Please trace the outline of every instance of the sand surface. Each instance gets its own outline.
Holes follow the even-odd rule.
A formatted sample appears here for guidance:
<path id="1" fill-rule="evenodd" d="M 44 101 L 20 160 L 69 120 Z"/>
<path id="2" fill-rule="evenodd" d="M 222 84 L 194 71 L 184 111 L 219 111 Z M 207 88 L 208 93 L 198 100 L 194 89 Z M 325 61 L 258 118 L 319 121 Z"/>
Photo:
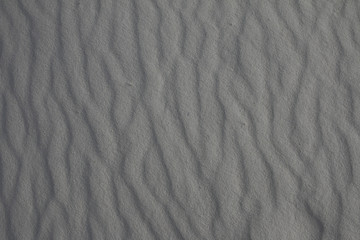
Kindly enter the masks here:
<path id="1" fill-rule="evenodd" d="M 360 2 L 355 0 L 65 0 L 0 0 L 0 240 L 132 239 L 147 240 L 199 239 L 204 240 L 360 240 Z"/>

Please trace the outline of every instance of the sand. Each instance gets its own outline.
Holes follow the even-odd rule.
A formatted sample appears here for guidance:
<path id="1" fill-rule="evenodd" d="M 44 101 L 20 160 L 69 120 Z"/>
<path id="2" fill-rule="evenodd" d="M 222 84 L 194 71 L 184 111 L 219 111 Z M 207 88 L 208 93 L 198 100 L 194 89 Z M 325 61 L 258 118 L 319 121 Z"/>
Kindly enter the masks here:
<path id="1" fill-rule="evenodd" d="M 151 239 L 321 240 L 359 240 L 360 233 L 360 2 L 355 0 L 139 0 L 1 0 L 0 5 L 0 240 L 81 239 Z"/>

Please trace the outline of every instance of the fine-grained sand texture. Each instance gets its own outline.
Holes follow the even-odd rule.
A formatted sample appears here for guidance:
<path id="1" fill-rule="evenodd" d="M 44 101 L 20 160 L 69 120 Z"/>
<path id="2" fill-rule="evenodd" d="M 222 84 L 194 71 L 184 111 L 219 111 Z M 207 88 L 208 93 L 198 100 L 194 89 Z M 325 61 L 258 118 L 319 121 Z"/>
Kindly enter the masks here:
<path id="1" fill-rule="evenodd" d="M 204 240 L 360 240 L 360 2 L 355 0 L 58 0 L 0 0 L 0 240 L 118 239 L 155 240 L 199 239 Z"/>

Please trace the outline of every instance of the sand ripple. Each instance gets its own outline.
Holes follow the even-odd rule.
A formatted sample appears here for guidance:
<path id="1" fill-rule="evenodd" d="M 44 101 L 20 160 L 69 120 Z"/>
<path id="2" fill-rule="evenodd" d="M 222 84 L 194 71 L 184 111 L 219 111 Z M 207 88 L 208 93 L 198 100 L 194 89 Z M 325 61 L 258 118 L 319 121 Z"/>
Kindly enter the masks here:
<path id="1" fill-rule="evenodd" d="M 360 235 L 360 2 L 355 0 L 320 1 L 180 0 L 57 0 L 2 0 L 0 4 L 0 240 L 47 239 L 242 239 L 250 240 L 277 239 L 356 240 Z"/>

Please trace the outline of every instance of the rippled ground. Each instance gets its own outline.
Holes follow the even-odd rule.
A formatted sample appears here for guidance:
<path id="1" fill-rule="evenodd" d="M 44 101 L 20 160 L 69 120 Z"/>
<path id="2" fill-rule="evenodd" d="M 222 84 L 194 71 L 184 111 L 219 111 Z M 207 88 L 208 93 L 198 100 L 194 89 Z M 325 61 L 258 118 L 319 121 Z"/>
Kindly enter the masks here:
<path id="1" fill-rule="evenodd" d="M 0 8 L 0 239 L 150 239 L 239 239 L 243 240 L 284 239 L 359 240 L 360 233 L 360 2 L 355 0 L 303 0 L 272 0 L 266 1 L 232 0 L 99 0 L 95 1 L 71 0 L 1 0 Z"/>

